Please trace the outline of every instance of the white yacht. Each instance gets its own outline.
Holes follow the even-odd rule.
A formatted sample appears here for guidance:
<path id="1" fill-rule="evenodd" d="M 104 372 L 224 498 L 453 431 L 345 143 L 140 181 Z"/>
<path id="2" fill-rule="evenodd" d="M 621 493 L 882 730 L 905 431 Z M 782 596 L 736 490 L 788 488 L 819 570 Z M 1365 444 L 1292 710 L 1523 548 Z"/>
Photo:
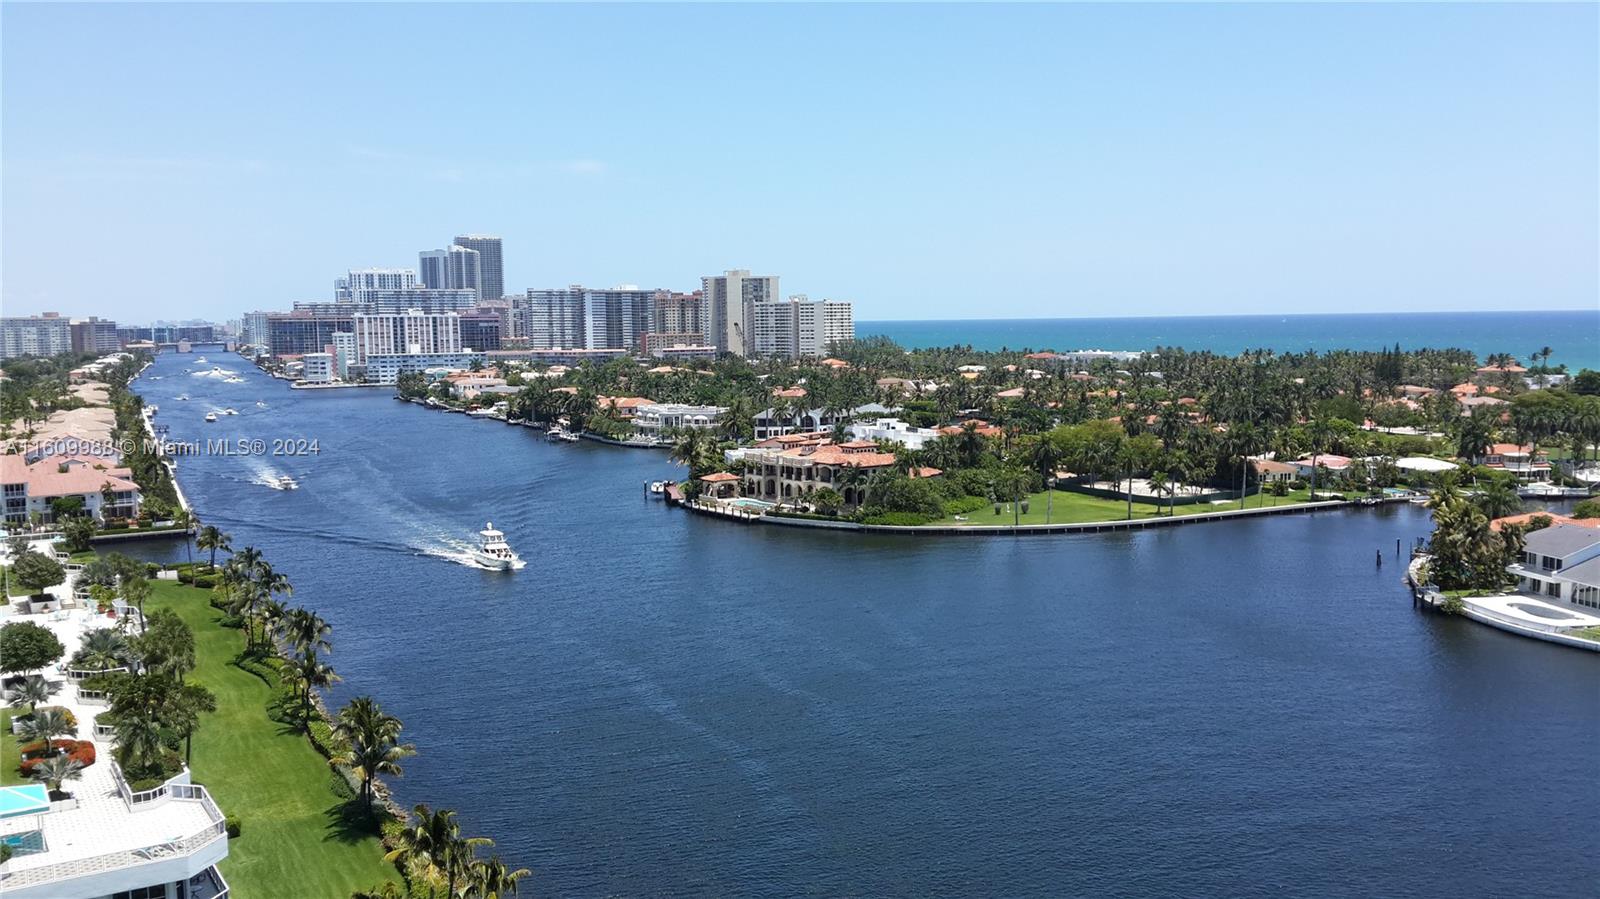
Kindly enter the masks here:
<path id="1" fill-rule="evenodd" d="M 272 485 L 275 489 L 282 490 L 293 490 L 298 489 L 299 485 L 290 475 L 282 475 L 272 480 Z"/>
<path id="2" fill-rule="evenodd" d="M 505 540 L 503 532 L 493 528 L 492 522 L 488 522 L 480 533 L 481 544 L 473 549 L 471 555 L 475 563 L 482 567 L 494 570 L 513 570 L 521 568 L 525 564 L 509 546 Z"/>
<path id="3" fill-rule="evenodd" d="M 204 421 L 213 423 L 218 420 L 216 413 L 212 412 L 208 412 L 204 417 Z"/>

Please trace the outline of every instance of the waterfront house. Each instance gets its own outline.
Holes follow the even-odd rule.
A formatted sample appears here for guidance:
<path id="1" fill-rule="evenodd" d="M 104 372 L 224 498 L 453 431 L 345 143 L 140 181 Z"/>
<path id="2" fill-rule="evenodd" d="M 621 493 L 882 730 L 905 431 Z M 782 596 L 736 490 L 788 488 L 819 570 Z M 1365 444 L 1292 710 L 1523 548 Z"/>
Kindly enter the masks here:
<path id="1" fill-rule="evenodd" d="M 662 438 L 669 432 L 684 429 L 710 430 L 716 427 L 722 415 L 728 411 L 726 407 L 669 403 L 646 403 L 634 408 L 633 423 L 641 434 Z"/>
<path id="2" fill-rule="evenodd" d="M 776 502 L 797 499 L 809 491 L 830 487 L 840 493 L 847 508 L 857 506 L 867 498 L 866 475 L 892 468 L 896 461 L 895 454 L 881 451 L 872 441 L 858 440 L 837 444 L 827 439 L 815 439 L 762 448 L 751 448 L 742 455 L 746 468 L 743 482 L 745 495 Z M 936 477 L 943 473 L 939 469 L 923 467 L 908 473 L 911 477 Z"/>
<path id="3" fill-rule="evenodd" d="M 1600 518 L 1586 519 L 1578 519 L 1548 511 L 1534 511 L 1495 519 L 1490 522 L 1490 528 L 1495 531 L 1499 531 L 1503 527 L 1509 525 L 1529 526 L 1535 519 L 1543 518 L 1548 520 L 1548 526 L 1561 525 L 1571 525 L 1593 529 L 1600 531 Z"/>
<path id="4" fill-rule="evenodd" d="M 893 413 L 899 409 L 875 403 L 871 403 L 843 411 L 820 408 L 803 410 L 797 416 L 789 410 L 774 407 L 764 410 L 753 417 L 753 435 L 757 441 L 790 434 L 831 429 L 841 423 L 847 423 L 859 416 Z"/>
<path id="5" fill-rule="evenodd" d="M 1341 475 L 1350 469 L 1352 462 L 1350 458 L 1340 455 L 1324 453 L 1293 460 L 1290 464 L 1296 469 L 1296 476 L 1301 479 L 1310 479 L 1314 468 L 1319 468 L 1336 475 Z"/>
<path id="6" fill-rule="evenodd" d="M 898 442 L 913 450 L 921 450 L 929 443 L 941 436 L 937 429 L 916 427 L 896 418 L 880 418 L 870 421 L 851 424 L 848 431 L 855 440 Z"/>
<path id="7" fill-rule="evenodd" d="M 0 491 L 3 495 L 5 522 L 13 524 L 27 523 L 34 512 L 45 523 L 54 522 L 56 517 L 54 501 L 77 497 L 85 513 L 98 521 L 137 517 L 142 499 L 139 487 L 134 481 L 131 470 L 103 457 L 84 455 L 65 456 L 49 455 L 30 461 L 23 455 L 0 455 Z"/>
<path id="8" fill-rule="evenodd" d="M 1475 455 L 1471 463 L 1504 470 L 1515 474 L 1521 482 L 1550 480 L 1551 466 L 1547 454 L 1541 451 L 1535 454 L 1533 445 L 1523 445 L 1499 443 L 1490 446 L 1486 452 Z"/>
<path id="9" fill-rule="evenodd" d="M 1253 459 L 1251 464 L 1259 483 L 1266 484 L 1277 482 L 1282 482 L 1286 483 L 1295 480 L 1298 476 L 1298 469 L 1295 465 L 1268 459 Z"/>
<path id="10" fill-rule="evenodd" d="M 632 420 L 636 415 L 639 408 L 652 404 L 653 400 L 645 397 L 623 396 L 606 396 L 602 395 L 596 397 L 596 408 L 620 420 Z"/>
<path id="11" fill-rule="evenodd" d="M 1522 559 L 1508 567 L 1508 571 L 1518 578 L 1519 589 L 1549 599 L 1558 599 L 1591 609 L 1600 608 L 1600 530 L 1569 524 L 1559 524 L 1526 534 Z"/>
<path id="12" fill-rule="evenodd" d="M 449 384 L 449 393 L 454 398 L 464 400 L 471 400 L 486 388 L 507 386 L 505 378 L 479 373 L 464 372 L 446 376 L 446 380 Z"/>
<path id="13" fill-rule="evenodd" d="M 1472 378 L 1473 382 L 1481 386 L 1510 384 L 1513 380 L 1520 381 L 1529 371 L 1524 367 L 1513 363 L 1502 366 L 1486 366 L 1476 369 Z"/>

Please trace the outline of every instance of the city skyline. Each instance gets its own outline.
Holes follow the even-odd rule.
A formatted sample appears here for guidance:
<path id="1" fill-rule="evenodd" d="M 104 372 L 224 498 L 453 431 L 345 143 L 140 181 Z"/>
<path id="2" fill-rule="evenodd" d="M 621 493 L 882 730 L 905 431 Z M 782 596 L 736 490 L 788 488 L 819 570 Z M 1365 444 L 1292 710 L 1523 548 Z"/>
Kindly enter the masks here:
<path id="1" fill-rule="evenodd" d="M 505 239 L 504 294 L 579 283 L 691 290 L 703 274 L 741 268 L 783 276 L 785 292 L 854 300 L 860 320 L 1593 308 L 1599 295 L 1593 6 L 860 8 L 342 7 L 286 7 L 6 7 L 4 11 L 4 265 L 8 315 L 52 310 L 129 321 L 233 315 L 325 297 L 330 274 L 367 266 L 408 267 L 451 234 L 492 233 Z M 423 67 L 396 71 L 386 55 L 469 28 L 484 57 L 471 95 Z M 470 140 L 432 128 L 415 111 L 444 91 L 479 123 Z M 758 47 L 733 43 L 705 68 L 665 66 L 684 47 L 745 32 L 763 35 Z M 68 32 L 81 51 L 69 60 L 51 52 Z M 603 49 L 615 66 L 602 72 L 582 62 Z M 174 242 L 185 247 L 186 267 L 165 265 Z M 526 67 L 522 44 L 549 64 Z"/>

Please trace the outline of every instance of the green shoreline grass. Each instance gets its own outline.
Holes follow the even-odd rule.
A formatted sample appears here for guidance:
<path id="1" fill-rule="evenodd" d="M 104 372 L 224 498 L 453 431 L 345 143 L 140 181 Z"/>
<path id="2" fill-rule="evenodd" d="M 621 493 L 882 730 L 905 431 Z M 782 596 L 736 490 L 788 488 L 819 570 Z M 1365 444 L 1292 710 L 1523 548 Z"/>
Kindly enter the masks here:
<path id="1" fill-rule="evenodd" d="M 1043 491 L 1029 495 L 1029 511 L 1015 517 L 1008 504 L 1002 504 L 1002 514 L 994 515 L 992 504 L 963 515 L 966 521 L 958 521 L 952 515 L 926 523 L 925 527 L 968 527 L 990 525 L 1010 526 L 1014 524 L 1030 525 L 1113 522 L 1129 520 L 1126 500 L 1116 500 L 1056 489 L 1051 497 Z M 1309 502 L 1310 489 L 1301 489 L 1280 497 L 1263 494 L 1247 497 L 1245 509 L 1293 505 Z M 1236 509 L 1240 507 L 1236 500 L 1224 504 L 1198 503 L 1175 506 L 1172 511 L 1174 517 Z M 1148 519 L 1169 514 L 1166 507 L 1136 500 L 1133 504 L 1133 519 Z M 1049 521 L 1045 520 L 1049 506 Z"/>
<path id="2" fill-rule="evenodd" d="M 195 633 L 197 667 L 189 678 L 216 694 L 218 711 L 205 715 L 193 741 L 192 776 L 206 787 L 224 812 L 241 820 L 241 836 L 229 842 L 229 856 L 218 866 L 236 895 L 344 899 L 354 891 L 399 878 L 393 865 L 385 862 L 376 824 L 363 814 L 351 814 L 351 790 L 297 728 L 272 719 L 268 710 L 279 689 L 233 663 L 245 644 L 242 631 L 220 626 L 221 613 L 209 606 L 209 591 L 165 581 L 152 581 L 153 594 L 145 610 L 168 608 L 180 615 Z M 18 745 L 9 728 L 10 710 L 0 710 L 0 783 L 20 783 Z"/>

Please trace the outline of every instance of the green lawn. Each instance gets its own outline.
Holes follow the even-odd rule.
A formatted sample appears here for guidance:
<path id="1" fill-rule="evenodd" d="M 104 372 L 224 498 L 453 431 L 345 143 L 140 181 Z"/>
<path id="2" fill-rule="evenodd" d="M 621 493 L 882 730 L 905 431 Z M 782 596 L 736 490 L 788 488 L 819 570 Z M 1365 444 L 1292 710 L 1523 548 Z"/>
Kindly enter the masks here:
<path id="1" fill-rule="evenodd" d="M 0 709 L 0 785 L 12 785 L 26 782 L 20 773 L 19 768 L 21 762 L 20 745 L 11 733 L 11 720 L 13 716 L 13 709 Z"/>
<path id="2" fill-rule="evenodd" d="M 230 664 L 244 644 L 242 631 L 218 626 L 219 613 L 208 605 L 209 591 L 167 582 L 153 582 L 154 594 L 147 610 L 168 607 L 179 613 L 195 632 L 198 667 L 192 678 L 217 694 L 218 712 L 207 716 L 194 740 L 192 765 L 195 779 L 206 786 L 224 811 L 241 819 L 241 836 L 230 844 L 229 856 L 220 869 L 240 896 L 346 897 L 354 890 L 397 878 L 393 865 L 386 863 L 376 831 L 362 816 L 347 818 L 350 791 L 300 732 L 270 718 L 266 708 L 277 692 L 257 676 Z"/>
<path id="3" fill-rule="evenodd" d="M 1058 489 L 1051 494 L 1047 504 L 1047 492 L 1030 494 L 1028 511 L 1016 517 L 1008 504 L 1002 506 L 1002 513 L 996 516 L 991 504 L 962 516 L 968 520 L 958 521 L 950 515 L 929 524 L 939 526 L 962 526 L 1096 522 L 1126 520 L 1128 516 L 1127 501 L 1106 499 Z M 1309 499 L 1309 490 L 1301 489 L 1281 498 L 1263 494 L 1246 498 L 1246 509 L 1303 503 Z M 1237 500 L 1224 504 L 1201 503 L 1175 506 L 1172 513 L 1178 516 L 1240 508 Z M 1168 514 L 1167 507 L 1137 501 L 1133 503 L 1133 519 L 1144 519 Z"/>
<path id="4" fill-rule="evenodd" d="M 4 581 L 6 592 L 9 597 L 20 597 L 28 595 L 28 591 L 12 581 L 9 575 L 9 571 L 7 566 L 0 565 L 0 581 Z"/>

